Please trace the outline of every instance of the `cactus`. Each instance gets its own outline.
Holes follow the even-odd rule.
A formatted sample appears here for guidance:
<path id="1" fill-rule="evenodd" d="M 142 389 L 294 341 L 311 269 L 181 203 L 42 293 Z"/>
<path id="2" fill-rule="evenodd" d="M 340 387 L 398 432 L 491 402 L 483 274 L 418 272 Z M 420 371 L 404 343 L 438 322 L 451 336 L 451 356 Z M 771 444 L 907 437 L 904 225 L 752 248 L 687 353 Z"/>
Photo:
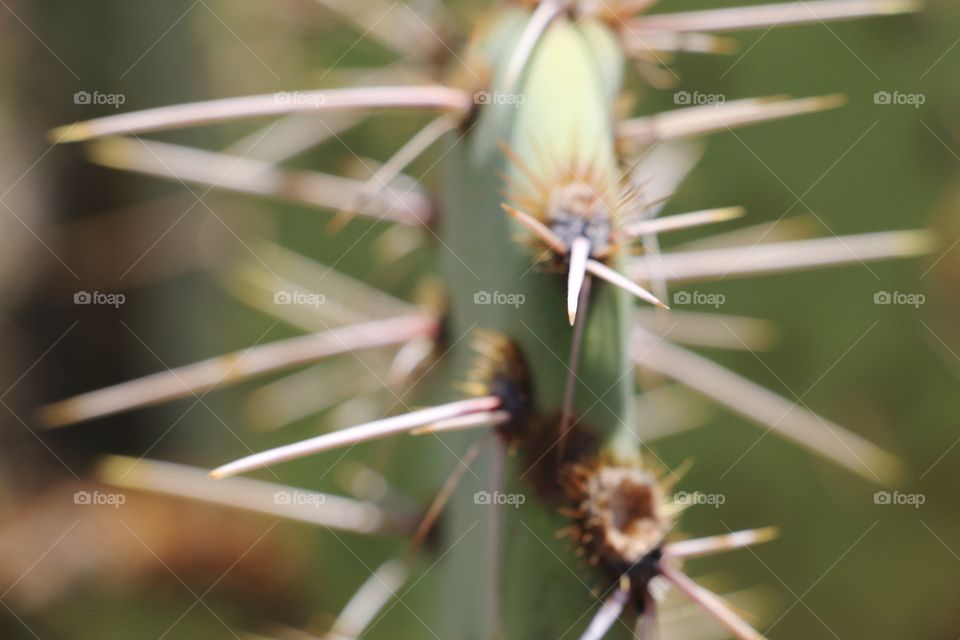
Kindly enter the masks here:
<path id="1" fill-rule="evenodd" d="M 400 348 L 383 377 L 400 387 L 416 377 L 426 406 L 266 451 L 214 468 L 218 490 L 192 470 L 157 462 L 110 460 L 101 477 L 120 484 L 302 519 L 292 510 L 256 498 L 278 487 L 232 476 L 309 455 L 404 433 L 433 434 L 466 454 L 420 520 L 343 498 L 322 524 L 364 534 L 399 529 L 413 538 L 408 564 L 426 575 L 432 568 L 412 559 L 431 534 L 441 568 L 429 579 L 444 609 L 424 615 L 449 638 L 655 637 L 659 596 L 666 584 L 687 597 L 736 638 L 761 638 L 734 610 L 681 572 L 683 558 L 764 542 L 773 536 L 769 528 L 680 541 L 682 505 L 670 497 L 683 472 L 660 465 L 635 408 L 639 371 L 673 380 L 868 480 L 886 482 L 899 471 L 896 459 L 852 432 L 816 416 L 672 341 L 663 330 L 683 321 L 684 313 L 668 310 L 668 283 L 914 255 L 927 249 L 926 235 L 913 231 L 759 244 L 753 252 L 738 248 L 660 253 L 658 236 L 677 229 L 725 222 L 744 213 L 729 205 L 666 217 L 656 216 L 698 156 L 686 140 L 716 131 L 839 106 L 837 97 L 745 100 L 633 118 L 624 116 L 625 62 L 635 59 L 645 78 L 655 82 L 657 55 L 677 51 L 721 51 L 728 43 L 714 32 L 911 11 L 912 2 L 836 0 L 646 16 L 651 1 L 603 5 L 542 0 L 495 10 L 458 56 L 468 73 L 452 73 L 445 84 L 349 88 L 236 98 L 127 113 L 62 127 L 51 134 L 57 143 L 90 141 L 92 159 L 107 166 L 315 205 L 335 212 L 333 230 L 357 215 L 422 229 L 432 243 L 443 285 L 441 301 L 417 307 L 384 297 L 346 279 L 339 286 L 345 307 L 373 306 L 386 318 L 363 321 L 245 350 L 58 402 L 42 410 L 45 422 L 56 427 L 171 399 L 200 394 L 235 382 L 366 349 Z M 138 134 L 246 117 L 413 108 L 442 112 L 365 182 L 141 139 Z M 442 139 L 445 180 L 436 213 L 426 194 L 397 180 L 408 163 Z M 446 459 L 429 462 L 438 475 L 451 471 Z M 383 568 L 393 592 L 400 568 Z M 480 522 L 486 523 L 467 545 L 458 544 Z M 637 301 L 656 310 L 638 315 Z M 353 627 L 340 638 L 364 633 Z"/>

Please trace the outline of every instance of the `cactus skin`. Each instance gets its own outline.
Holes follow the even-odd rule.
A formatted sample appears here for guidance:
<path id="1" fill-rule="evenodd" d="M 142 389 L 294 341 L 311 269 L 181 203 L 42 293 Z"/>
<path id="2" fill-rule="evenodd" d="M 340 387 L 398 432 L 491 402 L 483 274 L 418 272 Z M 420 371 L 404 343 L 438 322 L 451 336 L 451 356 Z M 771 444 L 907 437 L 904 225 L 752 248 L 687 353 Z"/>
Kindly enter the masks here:
<path id="1" fill-rule="evenodd" d="M 472 108 L 467 92 L 444 86 L 381 87 L 375 91 L 345 90 L 332 102 L 339 106 L 440 108 L 464 119 L 453 150 L 443 157 L 448 170 L 442 208 L 440 262 L 448 287 L 448 303 L 441 347 L 447 350 L 429 384 L 446 400 L 476 362 L 469 337 L 479 328 L 506 339 L 522 353 L 533 405 L 511 414 L 510 396 L 491 389 L 482 393 L 511 419 L 503 428 L 480 436 L 487 449 L 447 509 L 440 552 L 419 580 L 429 576 L 433 597 L 415 607 L 429 622 L 442 638 L 573 638 L 586 628 L 598 604 L 589 587 L 624 585 L 587 637 L 596 640 L 608 622 L 614 626 L 604 637 L 628 636 L 638 609 L 648 601 L 647 583 L 655 573 L 669 581 L 738 637 L 750 640 L 761 637 L 677 571 L 682 558 L 662 543 L 673 513 L 654 474 L 647 473 L 640 456 L 642 425 L 634 425 L 631 344 L 632 298 L 597 279 L 577 321 L 585 336 L 572 397 L 576 439 L 568 439 L 564 458 L 556 465 L 556 416 L 566 401 L 572 332 L 565 314 L 568 281 L 563 276 L 564 250 L 543 263 L 529 230 L 500 212 L 500 204 L 525 196 L 523 184 L 558 186 L 558 176 L 574 166 L 598 193 L 619 189 L 621 165 L 615 133 L 614 103 L 622 90 L 623 37 L 600 18 L 559 14 L 537 43 L 517 82 L 507 81 L 528 28 L 548 0 L 533 9 L 504 9 L 475 42 L 468 60 L 475 77 L 493 80 L 480 88 L 492 97 Z M 60 142 L 126 132 L 132 122 L 145 131 L 278 112 L 275 96 L 263 95 L 94 120 L 54 131 Z M 116 406 L 119 385 L 61 404 L 57 426 L 172 397 L 157 391 L 169 374 L 133 381 L 147 399 Z M 581 533 L 595 531 L 621 517 L 630 524 L 640 520 L 655 524 L 618 547 L 599 535 L 600 542 L 557 540 L 554 534 L 573 521 Z M 326 434 L 292 445 L 298 456 L 275 457 L 279 449 L 258 453 L 212 471 L 218 478 L 329 449 Z M 524 497 L 522 505 L 497 508 L 474 501 L 475 492 L 496 490 Z M 411 334 L 387 339 L 393 345 L 409 339 L 434 340 L 438 319 L 427 313 Z M 358 432 L 384 427 L 368 423 L 333 434 L 340 445 L 367 441 Z M 568 476 L 580 473 L 601 481 L 601 491 L 569 490 Z M 429 464 L 406 469 L 409 474 L 449 472 L 450 457 L 442 454 Z M 305 362 L 299 352 L 249 372 L 256 375 Z M 833 100 L 816 100 L 811 104 L 792 103 L 780 116 L 825 108 Z M 595 571 L 574 552 L 593 553 L 599 547 L 606 553 Z M 546 475 L 526 473 L 531 460 L 554 460 Z M 778 117 L 754 104 L 744 123 Z M 615 504 L 590 523 L 599 494 Z M 511 296 L 517 307 L 475 298 L 495 293 Z M 625 252 L 602 256 L 614 270 L 622 270 Z M 914 249 L 890 247 L 874 251 L 879 256 L 909 255 Z M 111 397 L 115 399 L 84 415 L 76 406 Z M 201 363 L 202 383 L 217 386 L 215 371 Z M 770 538 L 755 530 L 740 538 L 759 542 Z M 709 126 L 692 127 L 705 133 L 725 121 L 718 116 Z M 449 442 L 467 447 L 468 436 L 452 436 Z M 500 461 L 505 443 L 518 455 Z M 135 168 L 134 158 L 125 158 L 115 166 Z M 639 143 L 657 140 L 655 126 Z M 684 370 L 704 366 L 687 358 Z M 206 114 L 201 119 L 191 116 L 193 108 Z M 623 533 L 619 524 L 602 531 Z M 714 550 L 732 549 L 714 541 Z M 567 6 L 571 14 L 588 8 Z M 290 355 L 289 343 L 279 353 Z"/>
<path id="2" fill-rule="evenodd" d="M 522 171 L 501 152 L 498 143 L 503 140 L 530 169 L 548 178 L 560 163 L 589 160 L 615 180 L 617 163 L 613 130 L 613 100 L 620 90 L 622 59 L 616 39 L 605 25 L 588 20 L 575 24 L 563 17 L 552 24 L 533 53 L 514 92 L 522 97 L 521 105 L 494 102 L 480 107 L 477 123 L 449 155 L 443 201 L 442 270 L 448 282 L 450 343 L 479 327 L 496 331 L 518 344 L 529 366 L 536 412 L 543 415 L 559 412 L 563 401 L 572 332 L 565 313 L 566 274 L 533 267 L 535 250 L 517 239 L 527 233 L 502 211 L 505 173 L 515 183 L 524 183 Z M 588 622 L 596 599 L 584 585 L 597 586 L 597 578 L 582 559 L 576 557 L 569 541 L 555 538 L 565 521 L 520 478 L 523 472 L 518 456 L 508 459 L 503 491 L 528 497 L 522 508 L 501 507 L 500 558 L 487 558 L 485 548 L 477 551 L 477 532 L 470 533 L 472 544 L 451 548 L 444 570 L 458 593 L 450 613 L 452 637 L 485 639 L 495 637 L 488 612 L 494 592 L 503 619 L 499 638 L 544 638 L 571 637 Z M 595 280 L 591 293 L 575 393 L 574 412 L 604 441 L 617 441 L 619 457 L 631 459 L 638 454 L 631 431 L 634 381 L 627 342 L 633 300 L 621 290 Z M 472 493 L 491 487 L 489 460 L 472 465 L 480 480 L 469 476 L 449 506 L 445 522 L 450 543 L 478 520 L 489 518 L 488 508 L 473 505 Z M 493 27 L 486 51 L 493 51 L 491 94 L 498 95 L 504 71 L 527 16 L 514 11 Z M 477 292 L 517 294 L 525 300 L 520 306 L 475 303 Z M 469 358 L 468 338 L 460 341 L 453 369 L 462 368 Z M 490 585 L 489 563 L 499 563 L 502 572 L 498 584 Z"/>

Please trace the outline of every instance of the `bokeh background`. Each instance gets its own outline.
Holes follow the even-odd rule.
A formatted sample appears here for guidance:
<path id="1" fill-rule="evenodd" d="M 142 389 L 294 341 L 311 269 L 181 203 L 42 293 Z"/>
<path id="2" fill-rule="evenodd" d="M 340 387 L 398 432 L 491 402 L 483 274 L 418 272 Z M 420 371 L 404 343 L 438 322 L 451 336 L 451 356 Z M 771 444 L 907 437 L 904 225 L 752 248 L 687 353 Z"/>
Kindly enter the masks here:
<path id="1" fill-rule="evenodd" d="M 429 244 L 393 263 L 383 259 L 385 231 L 358 219 L 333 238 L 324 233 L 329 213 L 211 191 L 199 203 L 184 186 L 101 168 L 86 162 L 82 146 L 51 147 L 45 132 L 56 125 L 114 112 L 113 106 L 76 104 L 78 90 L 123 96 L 123 110 L 218 97 L 342 84 L 397 58 L 312 0 L 191 0 L 102 2 L 0 1 L 0 141 L 0 313 L 3 354 L 0 366 L 0 637 L 84 639 L 234 638 L 249 632 L 280 634 L 274 624 L 323 630 L 375 566 L 402 553 L 404 540 L 366 538 L 157 498 L 132 500 L 120 508 L 75 505 L 72 497 L 102 453 L 118 453 L 209 466 L 254 451 L 379 413 L 383 398 L 370 394 L 269 433 L 272 414 L 255 393 L 264 381 L 52 432 L 37 430 L 35 408 L 66 396 L 297 332 L 245 304 L 235 270 L 260 261 L 265 241 L 290 248 L 409 300 L 434 264 Z M 875 441 L 903 458 L 910 472 L 892 491 L 922 496 L 922 506 L 877 504 L 872 486 L 771 437 L 731 415 L 713 410 L 703 427 L 658 442 L 659 456 L 673 464 L 694 460 L 687 485 L 728 496 L 722 507 L 689 510 L 683 527 L 698 534 L 775 523 L 784 535 L 769 546 L 694 563 L 694 572 L 730 590 L 760 587 L 758 625 L 773 638 L 955 638 L 960 636 L 960 522 L 954 493 L 960 473 L 960 281 L 960 84 L 960 6 L 933 0 L 917 15 L 737 35 L 743 47 L 731 56 L 680 56 L 670 65 L 681 79 L 675 89 L 638 92 L 638 113 L 674 108 L 674 90 L 726 96 L 847 94 L 843 109 L 714 136 L 704 159 L 670 205 L 671 212 L 742 203 L 751 223 L 777 220 L 788 211 L 815 236 L 930 226 L 937 248 L 928 258 L 698 286 L 699 291 L 725 294 L 723 312 L 769 319 L 777 328 L 777 342 L 763 353 L 712 351 L 711 357 Z M 384 160 L 425 122 L 421 115 L 399 114 L 372 118 L 290 161 L 287 165 L 364 176 L 357 157 Z M 380 471 L 414 500 L 428 502 L 437 484 L 410 469 L 427 453 L 403 442 L 359 447 L 354 458 Z M 419 620 L 443 605 L 428 579 L 414 588 L 366 638 L 428 637 Z M 210 149 L 224 148 L 264 125 L 244 123 L 157 136 Z M 296 486 L 342 492 L 343 474 L 318 475 L 308 462 L 290 466 L 282 480 Z M 449 6 L 451 42 L 491 6 L 459 1 Z M 123 292 L 121 307 L 74 305 L 77 291 Z M 444 172 L 428 156 L 409 170 L 431 189 L 441 185 Z M 879 291 L 923 295 L 918 306 L 874 304 Z M 877 91 L 922 97 L 922 105 L 877 104 Z M 701 9 L 705 2 L 662 0 L 662 10 Z M 704 234 L 693 230 L 669 242 L 689 242 Z"/>

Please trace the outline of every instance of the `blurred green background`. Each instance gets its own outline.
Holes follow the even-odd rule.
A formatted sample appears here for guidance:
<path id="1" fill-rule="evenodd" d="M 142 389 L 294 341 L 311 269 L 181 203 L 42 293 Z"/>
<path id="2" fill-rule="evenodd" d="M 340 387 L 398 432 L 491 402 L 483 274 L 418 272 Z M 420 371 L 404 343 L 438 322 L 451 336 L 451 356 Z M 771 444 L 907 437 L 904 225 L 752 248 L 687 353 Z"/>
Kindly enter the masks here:
<path id="1" fill-rule="evenodd" d="M 270 239 L 410 300 L 434 262 L 428 249 L 389 266 L 377 261 L 379 229 L 357 220 L 334 238 L 324 234 L 328 213 L 211 191 L 201 205 L 181 186 L 86 164 L 81 146 L 50 148 L 44 132 L 52 126 L 114 112 L 111 106 L 74 104 L 77 91 L 124 95 L 123 110 L 250 93 L 334 85 L 345 80 L 343 69 L 383 67 L 395 57 L 311 0 L 245 1 L 0 2 L 1 78 L 0 314 L 3 324 L 0 504 L 0 637 L 84 639 L 231 638 L 275 624 L 323 627 L 378 564 L 402 553 L 405 541 L 369 539 L 170 503 L 142 509 L 82 511 L 83 523 L 63 493 L 105 451 L 209 466 L 247 452 L 267 448 L 371 412 L 363 403 L 309 418 L 274 434 L 259 432 L 247 396 L 263 382 L 210 394 L 198 406 L 188 399 L 47 434 L 34 432 L 33 411 L 41 403 L 296 332 L 240 303 L 221 286 L 224 266 L 249 259 L 258 239 Z M 730 57 L 680 56 L 670 65 L 681 79 L 675 90 L 637 91 L 639 113 L 673 109 L 676 89 L 725 96 L 846 94 L 850 103 L 842 109 L 714 136 L 704 159 L 670 205 L 671 212 L 742 203 L 751 224 L 802 215 L 815 236 L 932 226 L 939 245 L 929 258 L 697 286 L 727 296 L 722 312 L 770 319 L 779 329 L 778 345 L 764 354 L 713 352 L 711 357 L 893 451 L 907 463 L 910 476 L 892 490 L 924 496 L 922 506 L 875 504 L 876 488 L 798 450 L 719 410 L 704 427 L 659 442 L 659 455 L 673 465 L 694 459 L 684 485 L 728 496 L 723 507 L 688 510 L 683 530 L 702 535 L 774 523 L 784 531 L 781 539 L 752 551 L 692 562 L 693 573 L 727 589 L 764 588 L 758 625 L 773 638 L 955 638 L 960 636 L 960 520 L 953 491 L 960 476 L 960 333 L 957 279 L 960 275 L 960 118 L 960 7 L 944 0 L 913 16 L 738 34 L 743 47 Z M 423 116 L 396 113 L 371 119 L 297 158 L 289 166 L 356 173 L 356 155 L 384 160 L 424 123 Z M 356 455 L 420 502 L 429 500 L 442 477 L 410 470 L 438 450 L 435 444 L 387 442 L 358 448 Z M 424 625 L 443 605 L 428 579 L 414 587 L 365 638 L 429 637 Z M 212 149 L 225 147 L 263 123 L 188 130 L 158 137 Z M 309 460 L 287 466 L 284 482 L 338 492 L 336 473 L 319 478 Z M 72 304 L 78 290 L 124 291 L 128 301 L 119 309 Z M 876 292 L 923 293 L 920 307 L 874 304 Z M 487 5 L 461 2 L 449 8 L 464 33 Z M 876 92 L 922 95 L 921 106 L 876 104 Z M 661 0 L 663 11 L 732 4 Z M 422 176 L 426 187 L 436 188 L 443 179 L 442 165 Z M 424 157 L 410 171 L 419 177 L 434 160 Z M 669 242 L 687 242 L 704 234 L 692 230 Z M 425 570 L 440 556 L 425 556 L 420 563 Z"/>

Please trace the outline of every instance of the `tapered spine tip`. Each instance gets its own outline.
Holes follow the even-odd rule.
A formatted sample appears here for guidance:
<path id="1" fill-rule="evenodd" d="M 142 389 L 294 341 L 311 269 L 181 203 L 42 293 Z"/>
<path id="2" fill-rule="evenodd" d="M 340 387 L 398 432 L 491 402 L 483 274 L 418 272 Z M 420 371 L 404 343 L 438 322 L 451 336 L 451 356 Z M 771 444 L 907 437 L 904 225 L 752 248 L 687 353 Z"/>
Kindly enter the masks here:
<path id="1" fill-rule="evenodd" d="M 899 234 L 899 246 L 903 255 L 920 255 L 932 252 L 936 245 L 934 234 L 926 230 L 916 230 L 914 231 L 904 231 Z"/>
<path id="2" fill-rule="evenodd" d="M 809 113 L 813 113 L 835 109 L 845 106 L 849 103 L 849 97 L 845 94 L 831 94 L 827 95 L 796 99 L 792 101 L 796 108 L 795 114 Z"/>
<path id="3" fill-rule="evenodd" d="M 48 131 L 47 136 L 48 140 L 54 144 L 64 144 L 82 141 L 90 137 L 89 131 L 83 124 L 78 122 L 73 124 L 57 127 Z"/>
<path id="4" fill-rule="evenodd" d="M 904 13 L 911 13 L 919 11 L 923 8 L 925 4 L 924 0 L 888 0 L 882 5 L 887 13 L 892 15 Z"/>
<path id="5" fill-rule="evenodd" d="M 746 209 L 742 206 L 734 206 L 721 209 L 722 213 L 718 212 L 716 219 L 719 221 L 726 221 L 740 218 L 746 214 Z"/>

